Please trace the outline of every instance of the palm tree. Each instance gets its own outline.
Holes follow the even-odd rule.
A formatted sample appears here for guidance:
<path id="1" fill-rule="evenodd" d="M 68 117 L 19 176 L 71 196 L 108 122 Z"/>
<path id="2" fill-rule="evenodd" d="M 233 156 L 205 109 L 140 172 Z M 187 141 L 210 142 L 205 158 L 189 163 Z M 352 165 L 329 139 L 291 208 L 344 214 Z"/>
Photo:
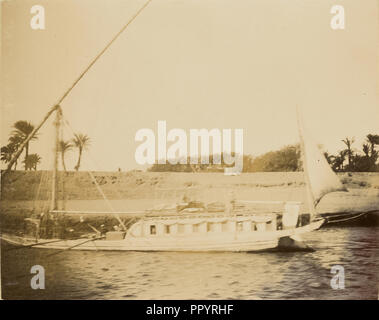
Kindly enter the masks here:
<path id="1" fill-rule="evenodd" d="M 90 139 L 87 135 L 79 133 L 80 134 L 75 134 L 75 136 L 72 140 L 73 143 L 76 148 L 78 148 L 79 154 L 77 163 L 75 167 L 75 170 L 78 171 L 80 167 L 81 158 L 83 150 L 87 149 L 89 147 L 90 143 Z"/>
<path id="2" fill-rule="evenodd" d="M 348 139 L 350 138 L 345 138 L 345 139 L 341 141 L 346 145 L 347 149 L 345 149 L 346 153 L 346 154 L 348 157 L 348 167 L 351 168 L 352 158 L 353 157 L 352 144 L 353 144 L 355 140 L 354 138 Z"/>
<path id="3" fill-rule="evenodd" d="M 36 154 L 31 154 L 22 162 L 25 164 L 25 168 L 27 168 L 27 170 L 32 170 L 32 169 L 36 171 L 37 170 L 37 166 L 40 162 L 41 161 L 41 157 L 38 154 L 34 153 Z"/>
<path id="4" fill-rule="evenodd" d="M 365 143 L 366 144 L 363 144 L 362 148 L 363 154 L 364 152 L 366 158 L 369 158 L 370 151 L 370 147 L 369 144 Z"/>
<path id="5" fill-rule="evenodd" d="M 10 145 L 11 144 L 15 147 L 16 151 L 22 143 L 23 141 L 22 137 L 21 137 L 18 135 L 11 135 L 8 140 Z"/>
<path id="6" fill-rule="evenodd" d="M 5 163 L 9 163 L 11 160 L 14 154 L 18 149 L 21 143 L 22 143 L 22 139 L 18 136 L 10 136 L 8 145 L 1 147 L 1 161 L 3 161 Z M 16 160 L 14 168 L 15 171 L 17 167 L 17 160 Z"/>
<path id="7" fill-rule="evenodd" d="M 66 170 L 65 161 L 65 153 L 73 148 L 73 144 L 69 141 L 60 140 L 59 143 L 58 147 L 61 154 L 61 158 L 63 167 L 65 172 L 68 170 Z"/>
<path id="8" fill-rule="evenodd" d="M 333 164 L 332 166 L 334 171 L 343 171 L 344 169 L 343 164 L 345 160 L 347 152 L 346 150 L 343 150 L 339 152 L 338 155 L 335 156 L 333 160 Z"/>
<path id="9" fill-rule="evenodd" d="M 16 122 L 13 126 L 14 130 L 12 131 L 12 135 L 10 139 L 18 140 L 18 141 L 22 142 L 31 134 L 34 129 L 34 125 L 27 121 L 21 120 Z M 28 158 L 29 152 L 29 142 L 28 142 L 25 147 L 25 160 Z M 38 139 L 37 138 L 37 137 L 33 135 L 32 140 Z M 27 161 L 24 161 L 25 165 L 25 170 L 27 170 L 26 166 L 27 162 Z"/>
<path id="10" fill-rule="evenodd" d="M 365 137 L 367 138 L 367 142 L 370 144 L 371 148 L 371 155 L 372 157 L 375 153 L 375 145 L 379 145 L 379 135 L 375 135 L 369 134 Z"/>
<path id="11" fill-rule="evenodd" d="M 10 143 L 8 145 L 1 147 L 1 161 L 5 162 L 6 163 L 10 162 L 11 159 L 13 155 L 16 150 L 14 145 Z"/>
<path id="12" fill-rule="evenodd" d="M 10 148 L 14 148 L 14 153 L 16 153 L 23 141 L 22 137 L 16 135 L 14 136 L 10 136 L 8 142 L 9 140 L 9 144 L 8 145 L 12 147 Z M 18 161 L 18 159 L 16 159 L 15 164 L 14 170 L 16 170 Z"/>

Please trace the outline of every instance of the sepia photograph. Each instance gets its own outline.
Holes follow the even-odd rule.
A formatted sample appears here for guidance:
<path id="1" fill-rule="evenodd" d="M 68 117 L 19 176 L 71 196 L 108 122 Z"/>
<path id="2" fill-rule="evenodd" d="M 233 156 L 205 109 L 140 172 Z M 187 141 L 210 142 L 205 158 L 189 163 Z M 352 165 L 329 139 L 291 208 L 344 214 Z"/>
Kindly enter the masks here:
<path id="1" fill-rule="evenodd" d="M 1 300 L 103 300 L 148 301 L 139 312 L 148 317 L 181 318 L 216 315 L 232 316 L 238 314 L 238 301 L 275 300 L 379 300 L 379 0 L 369 0 L 63 0 L 2 0 L 1 5 L 1 202 L 0 206 Z"/>

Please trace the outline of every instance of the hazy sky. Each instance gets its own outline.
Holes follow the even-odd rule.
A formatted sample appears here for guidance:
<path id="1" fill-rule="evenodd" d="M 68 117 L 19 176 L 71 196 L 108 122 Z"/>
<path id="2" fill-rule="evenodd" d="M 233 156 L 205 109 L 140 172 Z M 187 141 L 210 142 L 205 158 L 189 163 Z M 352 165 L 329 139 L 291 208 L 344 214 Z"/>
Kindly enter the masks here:
<path id="1" fill-rule="evenodd" d="M 244 129 L 244 152 L 257 155 L 298 141 L 295 108 L 297 104 L 301 107 L 305 124 L 315 139 L 331 153 L 343 148 L 341 138 L 356 136 L 355 147 L 359 148 L 367 133 L 379 133 L 378 68 L 378 0 L 330 0 L 154 0 L 87 74 L 62 104 L 65 116 L 76 131 L 88 134 L 92 140 L 90 152 L 100 170 L 132 169 L 138 166 L 133 158 L 138 143 L 133 139 L 137 130 L 143 128 L 156 130 L 157 120 L 166 120 L 168 128 L 240 128 Z M 36 125 L 91 60 L 138 9 L 144 2 L 140 0 L 56 0 L 42 1 L 16 0 L 4 2 L 2 9 L 2 92 L 1 145 L 6 144 L 12 123 L 18 120 L 29 120 Z M 31 142 L 30 151 L 39 153 L 43 159 L 41 168 L 51 167 L 52 128 L 51 120 L 41 131 L 38 142 Z M 46 30 L 32 30 L 30 26 L 30 8 L 37 3 L 45 7 Z M 346 17 L 344 30 L 331 30 L 331 7 L 335 4 L 344 5 Z M 72 169 L 77 155 L 75 151 L 68 155 L 68 167 Z M 95 168 L 85 153 L 83 161 L 83 168 Z"/>

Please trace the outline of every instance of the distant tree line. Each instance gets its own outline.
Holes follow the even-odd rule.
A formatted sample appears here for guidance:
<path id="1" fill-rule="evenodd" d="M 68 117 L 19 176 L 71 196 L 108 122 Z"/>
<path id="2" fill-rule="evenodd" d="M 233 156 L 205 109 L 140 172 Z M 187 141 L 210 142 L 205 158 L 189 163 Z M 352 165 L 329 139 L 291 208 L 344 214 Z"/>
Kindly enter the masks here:
<path id="1" fill-rule="evenodd" d="M 209 155 L 209 164 L 201 164 L 201 158 L 199 157 L 197 164 L 192 164 L 190 157 L 186 157 L 185 162 L 183 158 L 175 160 L 179 163 L 175 164 L 171 164 L 168 160 L 165 164 L 154 163 L 147 171 L 154 172 L 223 172 L 225 167 L 231 167 L 234 165 L 229 165 L 225 163 L 225 157 L 227 156 L 217 154 L 215 155 Z M 215 164 L 214 161 L 215 158 L 221 159 L 220 164 Z M 236 155 L 232 152 L 229 156 L 234 157 Z"/>
<path id="2" fill-rule="evenodd" d="M 298 144 L 294 146 L 290 145 L 283 148 L 277 151 L 273 151 L 266 153 L 263 155 L 255 158 L 250 155 L 243 155 L 243 172 L 282 171 L 297 171 L 301 169 L 300 156 L 300 148 Z M 181 163 L 173 164 L 167 162 L 164 164 L 155 163 L 147 170 L 153 172 L 224 172 L 224 168 L 231 167 L 235 165 L 226 164 L 224 160 L 226 156 L 230 157 L 234 157 L 236 153 L 226 154 L 222 153 L 221 155 L 209 155 L 209 164 L 201 164 L 201 158 L 199 157 L 197 164 L 190 164 L 190 157 L 186 158 L 186 163 L 182 164 Z M 221 159 L 221 164 L 214 164 L 213 158 Z"/>
<path id="3" fill-rule="evenodd" d="M 378 165 L 379 151 L 376 149 L 379 144 L 379 135 L 375 134 L 368 134 L 360 150 L 354 147 L 355 138 L 346 138 L 342 140 L 344 148 L 334 155 L 326 152 L 324 154 L 328 162 L 334 171 L 339 172 L 379 172 L 379 163 Z M 288 145 L 276 151 L 271 151 L 257 157 L 246 155 L 243 156 L 243 172 L 275 172 L 298 171 L 302 170 L 300 149 L 299 145 Z M 202 164 L 199 157 L 198 164 L 191 164 L 189 156 L 183 163 L 172 164 L 168 162 L 164 164 L 154 164 L 147 170 L 153 172 L 224 172 L 225 167 L 234 167 L 225 162 L 225 157 L 235 157 L 234 152 L 229 155 L 210 155 L 209 160 L 209 164 Z M 34 129 L 34 125 L 27 121 L 22 120 L 14 123 L 12 131 L 10 134 L 7 145 L 1 147 L 1 161 L 8 164 L 21 145 Z M 82 154 L 90 146 L 90 139 L 86 134 L 76 133 L 73 139 L 65 141 L 59 141 L 58 151 L 61 156 L 61 160 L 64 171 L 66 172 L 65 155 L 75 148 L 78 150 L 78 158 L 74 168 L 77 172 L 81 165 Z M 24 151 L 25 151 L 23 160 L 24 170 L 36 170 L 42 159 L 37 153 L 30 153 L 30 143 L 39 139 L 37 134 L 25 145 Z M 222 160 L 220 164 L 213 164 L 216 157 Z M 18 160 L 14 165 L 13 170 L 17 170 Z"/>
<path id="4" fill-rule="evenodd" d="M 15 154 L 22 144 L 32 132 L 34 129 L 34 125 L 30 122 L 21 120 L 14 123 L 8 140 L 8 144 L 1 147 L 1 156 L 0 160 L 6 164 L 10 162 L 14 154 Z M 65 158 L 65 154 L 75 148 L 78 150 L 78 160 L 74 168 L 77 172 L 80 168 L 82 153 L 90 146 L 90 138 L 84 134 L 79 133 L 74 135 L 74 138 L 68 141 L 59 141 L 58 151 L 61 155 L 62 166 L 66 172 Z M 24 157 L 22 161 L 24 165 L 24 170 L 37 170 L 37 166 L 41 163 L 42 158 L 36 153 L 30 154 L 30 142 L 38 140 L 38 133 L 31 138 L 31 140 L 24 146 Z M 17 159 L 12 169 L 17 170 L 18 161 Z"/>
<path id="5" fill-rule="evenodd" d="M 335 155 L 330 154 L 326 151 L 324 154 L 329 164 L 330 164 L 334 171 L 341 172 L 379 172 L 379 166 L 378 162 L 379 154 L 375 147 L 379 145 L 379 135 L 369 134 L 366 137 L 366 141 L 362 145 L 360 150 L 353 147 L 355 140 L 354 138 L 346 138 L 340 141 L 344 142 L 345 148 L 340 151 Z"/>
<path id="6" fill-rule="evenodd" d="M 362 146 L 361 152 L 353 147 L 354 138 L 346 138 L 341 140 L 346 147 L 340 151 L 335 155 L 325 152 L 324 154 L 328 162 L 334 171 L 339 172 L 379 172 L 379 163 L 378 165 L 379 152 L 375 149 L 379 144 L 379 135 L 367 134 L 365 143 Z M 246 155 L 243 156 L 243 172 L 279 172 L 302 171 L 300 146 L 298 145 L 288 145 L 276 151 L 271 151 L 257 157 Z M 168 162 L 164 164 L 155 163 L 147 170 L 153 172 L 224 172 L 224 168 L 234 166 L 225 164 L 224 155 L 222 154 L 217 156 L 221 158 L 221 164 L 213 164 L 214 155 L 209 157 L 209 164 L 200 164 L 200 157 L 197 164 L 190 164 L 190 158 L 187 158 L 186 164 L 171 164 Z"/>

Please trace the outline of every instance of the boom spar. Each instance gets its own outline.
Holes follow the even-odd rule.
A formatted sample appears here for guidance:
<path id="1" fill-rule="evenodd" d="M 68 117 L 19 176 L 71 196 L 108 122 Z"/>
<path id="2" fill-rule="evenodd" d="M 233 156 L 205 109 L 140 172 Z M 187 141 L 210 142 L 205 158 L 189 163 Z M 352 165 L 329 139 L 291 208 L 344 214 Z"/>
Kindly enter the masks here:
<path id="1" fill-rule="evenodd" d="M 30 134 L 21 145 L 17 151 L 11 159 L 6 170 L 5 170 L 3 174 L 3 178 L 8 174 L 11 169 L 13 165 L 17 160 L 21 154 L 26 145 L 38 131 L 54 111 L 61 107 L 59 106 L 77 84 L 97 61 L 107 50 L 112 44 L 127 28 L 137 17 L 148 5 L 152 0 L 147 0 L 143 6 L 135 13 L 121 29 L 110 41 L 96 56 L 90 63 L 73 83 L 66 91 L 59 100 L 57 104 L 49 110 L 45 117 L 41 122 Z"/>

